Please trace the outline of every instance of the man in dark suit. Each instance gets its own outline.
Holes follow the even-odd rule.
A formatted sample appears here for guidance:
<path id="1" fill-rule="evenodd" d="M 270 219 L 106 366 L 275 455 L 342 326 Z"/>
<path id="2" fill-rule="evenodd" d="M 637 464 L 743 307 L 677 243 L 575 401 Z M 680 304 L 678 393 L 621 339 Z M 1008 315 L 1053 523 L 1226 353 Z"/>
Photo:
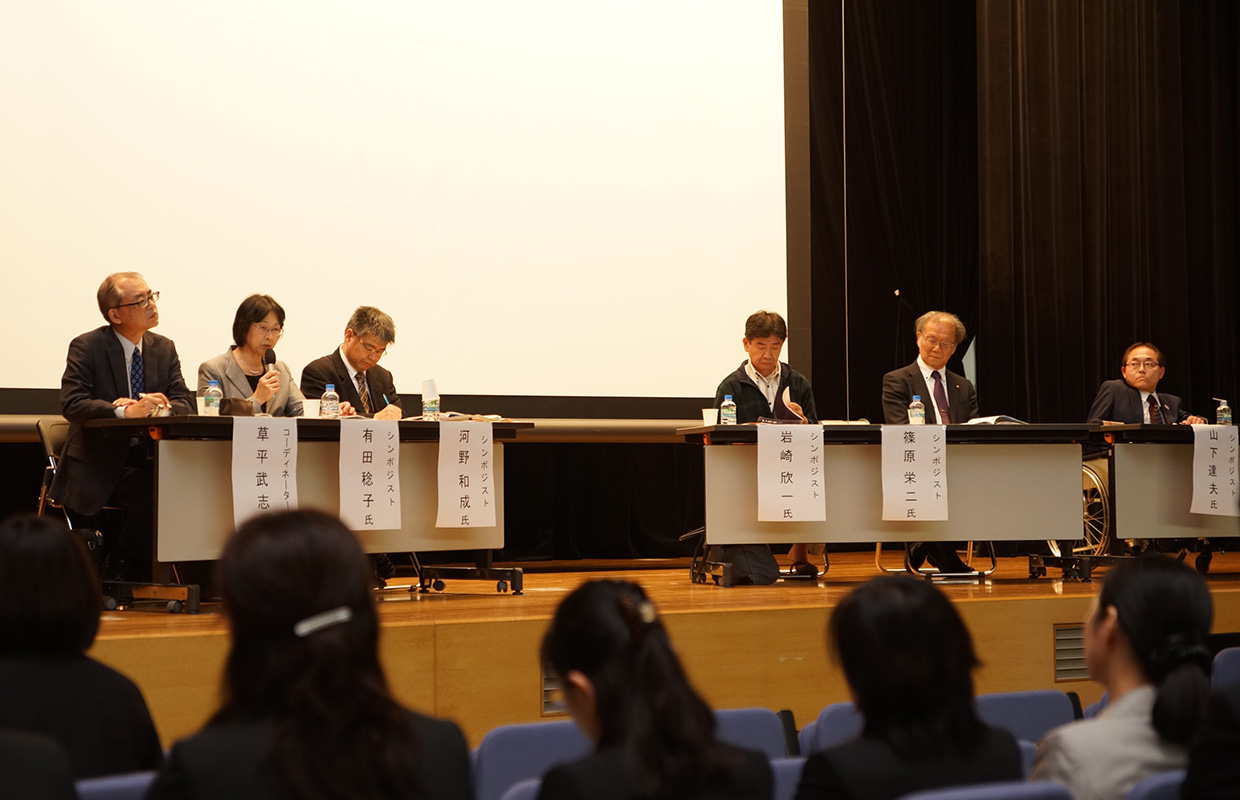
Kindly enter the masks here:
<path id="1" fill-rule="evenodd" d="M 961 424 L 978 416 L 978 403 L 975 389 L 967 378 L 946 369 L 946 364 L 958 345 L 966 336 L 965 325 L 953 314 L 940 311 L 930 311 L 918 318 L 914 326 L 919 354 L 917 360 L 908 366 L 888 373 L 883 377 L 882 398 L 885 424 L 908 424 L 908 408 L 914 395 L 919 395 L 925 407 L 925 424 Z M 910 563 L 917 568 L 927 558 L 939 571 L 953 573 L 970 571 L 957 555 L 954 543 L 914 543 L 909 554 Z"/>
<path id="2" fill-rule="evenodd" d="M 70 343 L 60 396 L 62 415 L 71 423 L 50 494 L 69 511 L 76 524 L 88 524 L 106 505 L 127 510 L 110 550 L 104 577 L 117 580 L 139 579 L 149 572 L 153 540 L 153 471 L 148 440 L 144 434 L 136 438 L 81 426 L 87 420 L 109 418 L 141 418 L 166 413 L 184 415 L 195 413 L 195 399 L 183 380 L 177 349 L 171 340 L 150 331 L 159 324 L 158 292 L 152 292 L 140 274 L 131 272 L 114 274 L 105 279 L 97 291 L 98 307 L 109 324 L 79 336 Z"/>
<path id="3" fill-rule="evenodd" d="M 1165 362 L 1160 350 L 1150 343 L 1138 342 L 1131 345 L 1125 350 L 1121 363 L 1122 380 L 1109 380 L 1101 385 L 1088 414 L 1089 421 L 1097 423 L 1160 424 L 1206 424 L 1205 418 L 1189 414 L 1182 406 L 1179 396 L 1157 391 L 1158 384 L 1165 374 Z"/>
<path id="4" fill-rule="evenodd" d="M 395 343 L 395 323 L 389 315 L 374 307 L 362 306 L 354 310 L 344 333 L 344 341 L 336 351 L 313 361 L 304 368 L 299 385 L 307 398 L 319 398 L 331 382 L 341 399 L 341 411 L 343 415 L 357 414 L 378 419 L 401 419 L 403 415 L 400 398 L 395 388 L 392 374 L 377 364 L 388 348 Z"/>

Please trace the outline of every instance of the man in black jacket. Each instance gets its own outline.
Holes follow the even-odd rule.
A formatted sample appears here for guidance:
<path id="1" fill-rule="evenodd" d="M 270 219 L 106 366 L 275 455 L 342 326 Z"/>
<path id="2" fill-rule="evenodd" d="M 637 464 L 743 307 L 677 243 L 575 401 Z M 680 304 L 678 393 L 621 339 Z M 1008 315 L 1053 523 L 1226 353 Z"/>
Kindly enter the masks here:
<path id="1" fill-rule="evenodd" d="M 802 421 L 817 424 L 818 420 L 812 388 L 807 378 L 779 360 L 783 345 L 787 337 L 787 326 L 782 316 L 775 312 L 757 311 L 747 319 L 742 344 L 748 357 L 734 372 L 725 377 L 718 387 L 714 404 L 718 409 L 729 394 L 737 405 L 737 424 L 757 422 L 760 418 Z M 788 553 L 793 563 L 789 572 L 797 577 L 812 578 L 818 575 L 818 569 L 809 562 L 809 544 L 794 544 Z M 827 558 L 824 550 L 824 572 Z"/>
<path id="2" fill-rule="evenodd" d="M 1131 424 L 1206 424 L 1206 419 L 1188 413 L 1182 406 L 1179 396 L 1157 391 L 1157 386 L 1167 370 L 1161 350 L 1149 343 L 1137 341 L 1126 349 L 1121 361 L 1122 380 L 1110 380 L 1102 384 L 1088 414 L 1089 422 L 1115 422 Z"/>
<path id="3" fill-rule="evenodd" d="M 377 364 L 388 348 L 395 343 L 396 332 L 394 322 L 389 315 L 374 307 L 362 306 L 353 311 L 344 333 L 344 341 L 336 351 L 310 362 L 303 370 L 300 387 L 307 398 L 319 398 L 328 383 L 333 384 L 341 400 L 341 414 L 348 415 L 353 413 L 378 419 L 402 419 L 401 399 L 395 388 L 392 374 Z"/>

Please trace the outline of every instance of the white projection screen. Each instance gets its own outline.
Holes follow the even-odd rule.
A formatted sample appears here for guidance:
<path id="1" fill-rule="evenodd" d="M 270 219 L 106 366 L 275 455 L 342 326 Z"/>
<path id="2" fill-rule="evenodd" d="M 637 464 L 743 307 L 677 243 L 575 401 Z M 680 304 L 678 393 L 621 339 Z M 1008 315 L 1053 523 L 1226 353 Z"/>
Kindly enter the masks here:
<path id="1" fill-rule="evenodd" d="M 408 394 L 429 378 L 450 395 L 637 397 L 704 397 L 742 360 L 743 319 L 759 307 L 787 312 L 782 10 L 779 0 L 470 0 L 0 0 L 0 278 L 12 342 L 0 382 L 10 388 L 58 388 L 69 339 L 102 323 L 93 294 L 106 273 L 135 269 L 162 293 L 160 333 L 175 339 L 191 389 L 200 362 L 227 349 L 235 307 L 249 292 L 271 293 L 287 309 L 287 334 L 277 351 L 298 376 L 304 363 L 335 348 L 355 305 L 376 305 L 396 318 L 399 340 L 384 362 Z"/>

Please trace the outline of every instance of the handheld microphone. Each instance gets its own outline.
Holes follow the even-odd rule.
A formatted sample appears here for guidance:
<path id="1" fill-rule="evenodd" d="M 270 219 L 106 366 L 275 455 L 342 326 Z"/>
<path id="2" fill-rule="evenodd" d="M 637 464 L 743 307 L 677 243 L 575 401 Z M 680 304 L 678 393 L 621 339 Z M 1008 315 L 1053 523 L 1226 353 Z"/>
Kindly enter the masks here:
<path id="1" fill-rule="evenodd" d="M 265 366 L 264 374 L 276 370 L 275 366 L 276 356 L 273 349 L 269 349 L 264 355 L 263 359 Z M 263 406 L 263 413 L 270 413 L 270 406 L 271 400 L 269 399 Z"/>

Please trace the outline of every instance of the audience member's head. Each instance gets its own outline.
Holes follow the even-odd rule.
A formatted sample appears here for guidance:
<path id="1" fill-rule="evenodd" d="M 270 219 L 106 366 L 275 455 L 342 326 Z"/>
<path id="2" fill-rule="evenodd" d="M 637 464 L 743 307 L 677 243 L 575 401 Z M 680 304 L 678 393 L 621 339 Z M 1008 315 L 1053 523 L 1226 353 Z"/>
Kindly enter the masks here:
<path id="1" fill-rule="evenodd" d="M 714 736 L 714 714 L 689 683 L 658 614 L 641 587 L 625 581 L 604 580 L 587 582 L 568 595 L 558 608 L 541 646 L 543 659 L 558 675 L 567 705 L 579 727 L 601 748 L 620 747 L 630 776 L 642 796 L 681 794 L 692 782 L 726 767 Z"/>
<path id="2" fill-rule="evenodd" d="M 232 535 L 219 562 L 218 577 L 233 640 L 225 675 L 225 703 L 215 721 L 266 721 L 276 725 L 270 765 L 282 795 L 301 797 L 352 796 L 388 797 L 406 793 L 416 778 L 416 748 L 406 714 L 391 697 L 377 655 L 378 621 L 371 593 L 373 571 L 355 536 L 335 517 L 313 510 L 256 515 Z"/>
<path id="3" fill-rule="evenodd" d="M 865 718 L 865 734 L 886 740 L 901 757 L 912 758 L 967 749 L 979 741 L 983 728 L 974 708 L 972 670 L 979 664 L 969 632 L 952 603 L 930 583 L 901 576 L 880 576 L 849 592 L 832 613 L 828 636 L 831 650 L 842 669 L 856 704 Z"/>
<path id="4" fill-rule="evenodd" d="M 9 518 L 0 525 L 0 653 L 13 654 L 75 655 L 84 653 L 92 644 L 98 630 L 101 606 L 101 587 L 94 564 L 83 540 L 59 522 L 47 517 L 23 515 Z"/>
<path id="5" fill-rule="evenodd" d="M 1167 557 L 1145 557 L 1121 563 L 1107 573 L 1085 626 L 1085 660 L 1091 676 L 1113 692 L 1135 681 L 1159 688 L 1152 716 L 1154 728 L 1164 740 L 1185 745 L 1198 727 L 1210 689 L 1211 652 L 1204 646 L 1213 618 L 1212 600 L 1203 579 L 1189 566 Z"/>

